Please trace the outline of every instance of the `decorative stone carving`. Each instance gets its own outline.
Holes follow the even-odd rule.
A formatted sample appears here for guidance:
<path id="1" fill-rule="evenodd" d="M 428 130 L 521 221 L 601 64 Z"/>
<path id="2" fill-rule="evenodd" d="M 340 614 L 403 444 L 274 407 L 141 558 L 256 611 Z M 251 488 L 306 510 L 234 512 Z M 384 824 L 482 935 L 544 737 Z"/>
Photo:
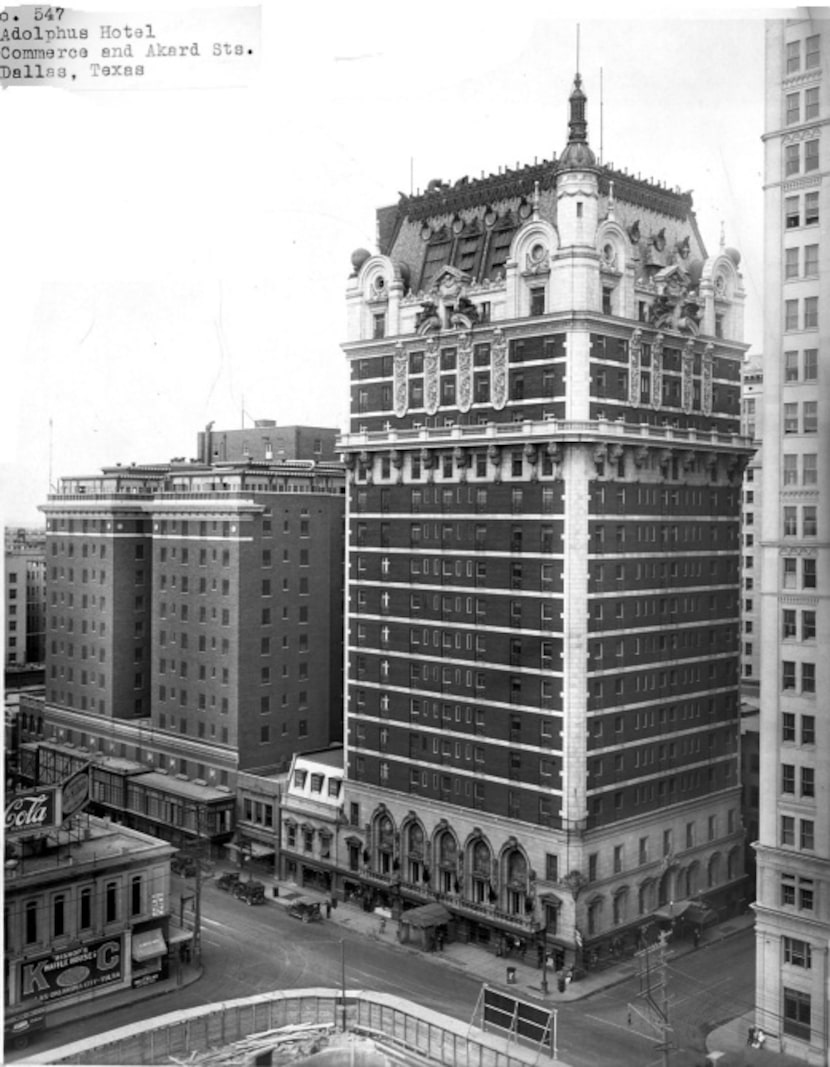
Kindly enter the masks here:
<path id="1" fill-rule="evenodd" d="M 702 357 L 701 380 L 701 404 L 703 415 L 711 415 L 712 411 L 713 389 L 713 346 L 711 343 L 706 346 Z"/>
<path id="2" fill-rule="evenodd" d="M 526 254 L 525 269 L 525 274 L 534 275 L 538 275 L 550 272 L 550 256 L 548 251 L 542 243 L 537 241 Z"/>
<path id="3" fill-rule="evenodd" d="M 687 342 L 683 350 L 681 358 L 681 408 L 686 415 L 690 414 L 693 409 L 694 387 L 693 379 L 694 363 L 694 351 L 691 342 Z"/>
<path id="4" fill-rule="evenodd" d="M 640 446 L 634 450 L 633 454 L 635 467 L 640 468 L 646 465 L 648 457 L 648 449 L 644 446 Z"/>
<path id="5" fill-rule="evenodd" d="M 457 368 L 456 377 L 458 408 L 461 413 L 466 413 L 471 409 L 473 398 L 473 383 L 474 379 L 473 360 L 473 350 L 471 340 L 467 333 L 462 333 L 458 338 L 457 359 Z"/>
<path id="6" fill-rule="evenodd" d="M 563 459 L 563 454 L 561 446 L 558 442 L 549 442 L 546 447 L 547 454 L 553 464 L 560 464 Z"/>
<path id="7" fill-rule="evenodd" d="M 605 464 L 607 460 L 607 445 L 603 444 L 596 445 L 592 452 L 592 458 L 598 475 L 603 473 Z"/>
<path id="8" fill-rule="evenodd" d="M 681 462 L 682 470 L 687 471 L 693 469 L 696 461 L 696 453 L 692 451 L 685 451 L 682 455 Z"/>
<path id="9" fill-rule="evenodd" d="M 664 477 L 668 477 L 672 460 L 672 451 L 669 449 L 664 449 L 660 451 L 658 459 L 661 471 Z"/>
<path id="10" fill-rule="evenodd" d="M 651 407 L 655 410 L 659 410 L 662 405 L 663 383 L 663 335 L 658 333 L 652 346 L 651 393 Z"/>
<path id="11" fill-rule="evenodd" d="M 639 220 L 635 220 L 634 223 L 627 228 L 627 232 L 631 243 L 635 245 L 639 243 L 641 236 Z"/>
<path id="12" fill-rule="evenodd" d="M 441 330 L 441 321 L 437 305 L 433 300 L 428 298 L 424 300 L 421 306 L 421 311 L 416 314 L 416 331 L 419 335 L 423 335 Z"/>
<path id="13" fill-rule="evenodd" d="M 691 276 L 682 264 L 676 263 L 658 271 L 654 278 L 657 296 L 650 309 L 651 322 L 658 328 L 695 335 L 699 333 L 700 311 L 697 296 L 692 290 Z"/>
<path id="14" fill-rule="evenodd" d="M 437 412 L 440 401 L 439 361 L 438 340 L 437 336 L 433 335 L 428 339 L 424 356 L 424 405 L 426 414 L 432 416 Z"/>
<path id="15" fill-rule="evenodd" d="M 396 417 L 401 418 L 405 415 L 408 407 L 408 356 L 399 343 L 395 349 L 393 360 L 393 410 Z"/>
<path id="16" fill-rule="evenodd" d="M 608 455 L 609 461 L 618 467 L 624 456 L 624 450 L 621 444 L 614 444 L 609 448 Z"/>
<path id="17" fill-rule="evenodd" d="M 629 403 L 639 406 L 641 393 L 641 370 L 642 348 L 642 333 L 638 328 L 632 335 L 629 341 Z"/>
<path id="18" fill-rule="evenodd" d="M 462 294 L 459 296 L 455 310 L 451 316 L 450 322 L 452 326 L 464 329 L 471 329 L 478 323 L 480 315 L 477 306 L 466 296 Z"/>
<path id="19" fill-rule="evenodd" d="M 505 407 L 508 397 L 508 347 L 506 338 L 499 327 L 494 332 L 491 353 L 491 395 L 493 407 L 497 410 L 501 410 Z"/>

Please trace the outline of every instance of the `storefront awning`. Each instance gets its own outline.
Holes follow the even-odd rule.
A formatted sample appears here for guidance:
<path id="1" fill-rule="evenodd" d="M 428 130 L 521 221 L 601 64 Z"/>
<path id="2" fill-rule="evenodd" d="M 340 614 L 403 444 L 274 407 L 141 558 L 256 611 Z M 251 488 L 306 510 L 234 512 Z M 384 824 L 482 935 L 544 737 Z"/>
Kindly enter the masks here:
<path id="1" fill-rule="evenodd" d="M 452 916 L 440 903 L 429 903 L 413 909 L 403 912 L 400 918 L 401 922 L 420 929 L 438 926 L 448 923 Z"/>
<path id="2" fill-rule="evenodd" d="M 248 855 L 254 858 L 261 858 L 275 854 L 275 848 L 256 842 L 249 841 L 242 844 L 233 842 L 227 843 L 226 847 L 230 850 L 240 851 L 244 855 Z"/>
<path id="3" fill-rule="evenodd" d="M 160 929 L 155 929 L 133 934 L 132 943 L 132 957 L 134 961 L 141 962 L 166 954 L 167 950 L 167 945 Z"/>

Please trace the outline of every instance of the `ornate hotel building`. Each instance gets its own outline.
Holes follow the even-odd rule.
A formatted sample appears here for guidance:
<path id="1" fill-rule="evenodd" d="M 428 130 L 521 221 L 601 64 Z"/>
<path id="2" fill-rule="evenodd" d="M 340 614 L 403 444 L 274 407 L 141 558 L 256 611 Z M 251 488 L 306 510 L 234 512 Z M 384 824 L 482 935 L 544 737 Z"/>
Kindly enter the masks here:
<path id="1" fill-rule="evenodd" d="M 570 98 L 568 142 L 560 158 L 476 179 L 440 183 L 378 211 L 379 250 L 355 252 L 347 297 L 352 420 L 340 443 L 349 469 L 347 611 L 346 790 L 351 876 L 363 892 L 394 907 L 441 900 L 452 917 L 452 935 L 497 946 L 505 936 L 546 946 L 558 962 L 635 945 L 662 905 L 689 899 L 726 913 L 741 905 L 744 891 L 738 767 L 741 475 L 752 445 L 739 432 L 744 292 L 735 249 L 706 252 L 689 195 L 599 164 L 588 143 L 584 96 L 578 74 Z"/>
<path id="2" fill-rule="evenodd" d="M 830 779 L 830 666 L 830 495 L 828 491 L 830 444 L 830 300 L 830 245 L 827 222 L 830 217 L 830 146 L 827 141 L 830 105 L 830 18 L 814 9 L 799 9 L 799 17 L 768 22 L 766 31 L 764 435 L 762 524 L 761 528 L 760 825 L 757 847 L 756 1022 L 787 1051 L 817 1065 L 830 1063 Z"/>

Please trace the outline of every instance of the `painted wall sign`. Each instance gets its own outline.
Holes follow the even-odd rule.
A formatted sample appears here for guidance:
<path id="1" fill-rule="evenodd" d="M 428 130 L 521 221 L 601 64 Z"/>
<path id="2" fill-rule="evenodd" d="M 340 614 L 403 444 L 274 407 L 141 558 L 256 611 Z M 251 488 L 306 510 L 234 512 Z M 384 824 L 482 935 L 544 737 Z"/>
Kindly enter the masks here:
<path id="1" fill-rule="evenodd" d="M 122 981 L 123 975 L 123 940 L 119 937 L 90 942 L 80 947 L 46 956 L 24 963 L 20 972 L 20 1001 L 31 1000 L 50 1001 L 69 996 L 97 987 Z"/>

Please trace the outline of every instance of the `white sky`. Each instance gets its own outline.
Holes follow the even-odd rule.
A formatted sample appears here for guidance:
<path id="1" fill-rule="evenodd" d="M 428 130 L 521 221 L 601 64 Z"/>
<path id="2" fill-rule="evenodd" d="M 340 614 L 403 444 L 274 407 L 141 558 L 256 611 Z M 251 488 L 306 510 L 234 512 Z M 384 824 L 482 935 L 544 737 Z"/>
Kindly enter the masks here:
<path id="1" fill-rule="evenodd" d="M 338 346 L 345 336 L 345 288 L 355 247 L 374 248 L 375 210 L 409 191 L 411 165 L 416 189 L 437 177 L 450 181 L 561 154 L 567 138 L 567 104 L 575 68 L 576 22 L 552 18 L 553 2 L 479 5 L 265 2 L 260 72 L 249 89 L 79 93 L 47 88 L 16 88 L 0 93 L 0 341 L 4 371 L 3 502 L 6 522 L 39 524 L 49 478 L 49 418 L 53 420 L 52 476 L 95 472 L 105 464 L 156 461 L 195 454 L 196 433 L 211 419 L 224 429 L 261 417 L 292 423 L 345 426 L 348 399 L 345 359 Z M 600 74 L 603 70 L 603 160 L 692 192 L 701 232 L 710 253 L 717 249 L 723 219 L 727 244 L 740 249 L 747 298 L 746 339 L 760 352 L 762 259 L 763 14 L 740 9 L 678 20 L 589 18 L 581 8 L 581 62 L 591 146 L 600 150 Z M 128 5 L 102 1 L 95 10 L 128 10 Z"/>

